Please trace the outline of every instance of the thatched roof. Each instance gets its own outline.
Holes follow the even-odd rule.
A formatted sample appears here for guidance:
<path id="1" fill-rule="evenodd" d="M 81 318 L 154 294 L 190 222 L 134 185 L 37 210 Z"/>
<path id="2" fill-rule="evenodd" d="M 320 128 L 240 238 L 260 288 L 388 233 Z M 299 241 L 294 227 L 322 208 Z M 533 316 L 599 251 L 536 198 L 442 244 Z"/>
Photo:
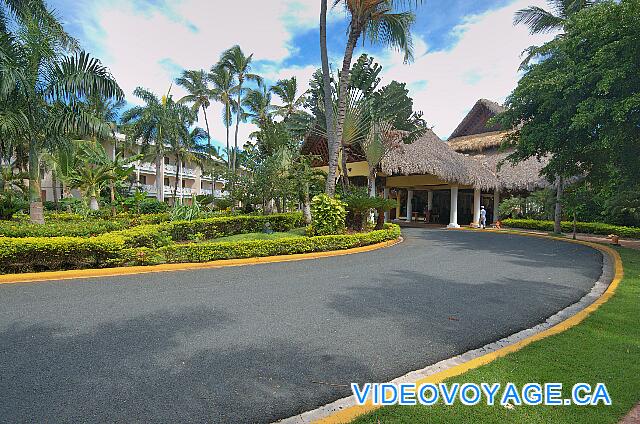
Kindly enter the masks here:
<path id="1" fill-rule="evenodd" d="M 494 131 L 485 133 L 463 136 L 448 140 L 448 143 L 451 148 L 458 152 L 468 153 L 473 152 L 479 153 L 485 150 L 498 148 L 501 144 L 504 136 L 509 132 L 505 131 Z"/>
<path id="2" fill-rule="evenodd" d="M 504 108 L 497 103 L 486 99 L 481 99 L 477 101 L 469 112 L 450 136 L 449 139 L 476 134 L 500 130 L 500 126 L 496 125 L 487 127 L 487 120 L 504 111 Z"/>
<path id="3" fill-rule="evenodd" d="M 431 174 L 447 182 L 473 186 L 484 189 L 491 189 L 499 185 L 498 180 L 489 169 L 473 158 L 454 151 L 430 129 L 424 136 L 410 144 L 404 144 L 389 152 L 382 161 L 381 168 L 383 172 L 389 175 L 398 175 Z"/>
<path id="4" fill-rule="evenodd" d="M 498 183 L 497 187 L 503 190 L 522 190 L 531 191 L 542 188 L 548 187 L 552 185 L 540 172 L 544 166 L 548 165 L 549 157 L 544 157 L 539 160 L 533 157 L 514 165 L 504 159 L 511 153 L 510 151 L 500 152 L 494 149 L 481 154 L 473 155 L 468 157 L 477 162 L 497 176 Z"/>

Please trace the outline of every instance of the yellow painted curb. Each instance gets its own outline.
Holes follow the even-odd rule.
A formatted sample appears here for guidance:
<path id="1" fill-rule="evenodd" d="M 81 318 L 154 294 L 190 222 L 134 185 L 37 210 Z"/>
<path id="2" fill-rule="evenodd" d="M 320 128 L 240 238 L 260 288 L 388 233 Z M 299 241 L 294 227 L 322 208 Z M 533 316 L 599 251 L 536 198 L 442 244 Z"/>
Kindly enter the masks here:
<path id="1" fill-rule="evenodd" d="M 13 274 L 0 275 L 0 284 L 30 283 L 60 280 L 92 278 L 116 276 L 173 271 L 184 271 L 198 269 L 209 269 L 236 266 L 295 261 L 346 255 L 371 251 L 392 246 L 402 241 L 402 237 L 397 239 L 371 245 L 342 250 L 328 251 L 298 254 L 221 260 L 199 263 L 186 263 L 164 264 L 149 266 L 136 266 L 116 268 L 90 269 Z"/>
<path id="2" fill-rule="evenodd" d="M 482 356 L 473 359 L 467 362 L 433 374 L 415 382 L 416 386 L 427 383 L 438 383 L 452 377 L 460 375 L 468 371 L 489 363 L 501 357 L 519 350 L 531 343 L 562 332 L 578 324 L 612 297 L 624 275 L 622 261 L 618 252 L 610 247 L 603 245 L 586 241 L 567 239 L 558 239 L 560 241 L 582 244 L 596 249 L 610 256 L 614 262 L 614 278 L 604 293 L 591 304 L 567 319 L 541 332 Z M 322 419 L 314 421 L 314 423 L 329 424 L 347 423 L 364 414 L 381 408 L 377 405 L 368 404 L 360 406 L 351 406 Z M 547 235 L 528 233 L 513 232 L 502 230 L 485 229 L 480 231 L 512 234 L 551 239 L 556 239 Z"/>

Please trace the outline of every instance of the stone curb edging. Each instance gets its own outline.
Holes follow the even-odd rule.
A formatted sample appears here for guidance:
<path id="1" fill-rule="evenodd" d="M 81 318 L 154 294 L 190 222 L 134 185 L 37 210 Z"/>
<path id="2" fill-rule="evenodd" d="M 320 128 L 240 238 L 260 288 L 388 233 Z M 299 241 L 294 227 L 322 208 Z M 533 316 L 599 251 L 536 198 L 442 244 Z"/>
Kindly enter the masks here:
<path id="1" fill-rule="evenodd" d="M 567 240 L 557 239 L 557 241 L 586 245 L 600 251 L 603 256 L 603 272 L 589 293 L 573 304 L 558 312 L 542 323 L 481 347 L 415 371 L 410 372 L 391 381 L 391 383 L 414 383 L 418 385 L 426 383 L 436 383 L 489 363 L 508 354 L 519 350 L 533 342 L 564 331 L 578 324 L 612 296 L 623 276 L 622 262 L 618 252 L 607 246 L 579 240 Z M 361 415 L 379 408 L 370 404 L 360 406 L 356 405 L 354 396 L 350 396 L 293 417 L 277 421 L 278 424 L 335 423 L 347 423 Z M 506 232 L 508 234 L 553 239 L 547 235 Z M 483 230 L 487 232 L 506 233 L 499 230 Z"/>
<path id="2" fill-rule="evenodd" d="M 374 244 L 347 249 L 296 254 L 234 259 L 219 260 L 199 263 L 177 263 L 146 266 L 138 266 L 111 268 L 86 269 L 59 271 L 34 272 L 30 273 L 0 275 L 0 284 L 32 283 L 63 280 L 121 276 L 150 273 L 177 271 L 187 271 L 199 269 L 211 269 L 235 266 L 241 266 L 315 259 L 361 253 L 388 247 L 404 242 L 402 236 L 398 238 Z"/>

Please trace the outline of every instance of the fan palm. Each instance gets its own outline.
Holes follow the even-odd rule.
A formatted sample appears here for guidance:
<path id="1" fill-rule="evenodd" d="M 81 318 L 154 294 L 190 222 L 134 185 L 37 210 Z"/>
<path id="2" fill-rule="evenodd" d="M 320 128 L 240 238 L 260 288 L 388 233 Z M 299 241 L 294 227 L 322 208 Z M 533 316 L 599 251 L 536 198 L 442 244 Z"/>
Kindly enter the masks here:
<path id="1" fill-rule="evenodd" d="M 321 57 L 322 81 L 319 86 L 323 88 L 320 91 L 324 93 L 321 97 L 324 103 L 324 109 L 326 112 L 324 115 L 324 122 L 327 134 L 328 152 L 328 165 L 329 171 L 327 175 L 327 181 L 325 185 L 325 190 L 328 195 L 334 196 L 338 161 L 337 154 L 340 144 L 336 136 L 336 132 L 333 109 L 331 99 L 332 90 L 329 63 L 327 47 L 327 12 L 328 4 L 327 0 L 321 0 L 320 25 L 320 43 Z M 338 149 L 333 149 L 336 145 Z"/>
<path id="2" fill-rule="evenodd" d="M 222 53 L 218 67 L 226 68 L 235 77 L 237 84 L 233 89 L 236 96 L 236 120 L 234 144 L 232 163 L 232 170 L 234 175 L 236 168 L 236 153 L 238 149 L 238 136 L 239 124 L 242 119 L 242 98 L 246 91 L 244 85 L 245 81 L 253 81 L 258 83 L 262 83 L 262 78 L 256 74 L 251 73 L 253 57 L 253 53 L 246 57 L 240 46 L 236 45 Z"/>
<path id="3" fill-rule="evenodd" d="M 284 105 L 275 106 L 276 114 L 281 116 L 286 120 L 302 108 L 306 100 L 306 93 L 298 94 L 298 86 L 296 77 L 295 76 L 288 79 L 282 79 L 276 82 L 276 84 L 269 89 L 280 98 Z"/>
<path id="4" fill-rule="evenodd" d="M 386 0 L 334 0 L 334 6 L 342 4 L 350 16 L 348 31 L 348 37 L 338 84 L 338 104 L 334 143 L 329 147 L 330 157 L 335 163 L 329 163 L 329 172 L 327 182 L 327 190 L 331 195 L 335 185 L 338 156 L 347 107 L 348 85 L 352 58 L 357 43 L 361 36 L 367 38 L 373 44 L 381 44 L 397 50 L 403 53 L 406 62 L 411 61 L 413 57 L 413 49 L 411 33 L 411 27 L 415 21 L 415 14 L 410 11 L 395 12 L 395 7 L 403 4 L 408 7 L 417 6 L 422 2 L 418 0 L 410 1 Z"/>
<path id="5" fill-rule="evenodd" d="M 190 103 L 194 112 L 202 108 L 207 134 L 208 146 L 211 147 L 211 141 L 210 130 L 206 110 L 211 105 L 211 100 L 214 96 L 214 91 L 209 88 L 208 83 L 209 75 L 203 70 L 196 71 L 194 70 L 184 70 L 181 77 L 176 79 L 176 83 L 186 89 L 189 94 L 182 97 L 177 103 Z"/>

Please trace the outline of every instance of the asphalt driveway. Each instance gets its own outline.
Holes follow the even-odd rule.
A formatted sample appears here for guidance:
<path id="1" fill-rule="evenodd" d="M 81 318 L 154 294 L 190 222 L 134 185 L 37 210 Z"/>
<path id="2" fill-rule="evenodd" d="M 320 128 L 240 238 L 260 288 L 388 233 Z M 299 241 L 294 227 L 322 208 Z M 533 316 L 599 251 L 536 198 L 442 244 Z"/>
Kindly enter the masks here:
<path id="1" fill-rule="evenodd" d="M 0 422 L 269 422 L 306 411 L 350 394 L 349 382 L 383 382 L 534 325 L 587 294 L 602 272 L 602 254 L 585 246 L 551 240 L 501 234 L 442 230 L 404 229 L 405 242 L 393 247 L 366 253 L 306 261 L 53 282 L 0 285 Z"/>

